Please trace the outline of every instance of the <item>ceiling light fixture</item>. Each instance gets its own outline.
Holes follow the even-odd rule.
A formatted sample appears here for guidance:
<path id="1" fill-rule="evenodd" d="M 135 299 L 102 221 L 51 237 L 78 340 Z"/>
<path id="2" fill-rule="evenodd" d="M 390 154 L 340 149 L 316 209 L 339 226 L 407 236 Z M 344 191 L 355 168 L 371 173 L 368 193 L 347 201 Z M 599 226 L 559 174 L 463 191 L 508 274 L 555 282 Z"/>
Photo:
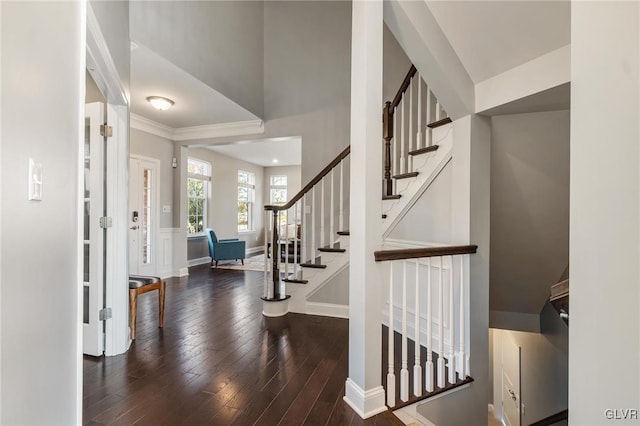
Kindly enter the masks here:
<path id="1" fill-rule="evenodd" d="M 159 110 L 163 111 L 168 109 L 174 105 L 174 101 L 170 99 L 164 97 L 156 96 L 151 96 L 146 98 L 149 103 L 155 108 Z"/>
<path id="2" fill-rule="evenodd" d="M 278 163 L 278 159 L 274 159 L 273 158 L 272 163 Z"/>

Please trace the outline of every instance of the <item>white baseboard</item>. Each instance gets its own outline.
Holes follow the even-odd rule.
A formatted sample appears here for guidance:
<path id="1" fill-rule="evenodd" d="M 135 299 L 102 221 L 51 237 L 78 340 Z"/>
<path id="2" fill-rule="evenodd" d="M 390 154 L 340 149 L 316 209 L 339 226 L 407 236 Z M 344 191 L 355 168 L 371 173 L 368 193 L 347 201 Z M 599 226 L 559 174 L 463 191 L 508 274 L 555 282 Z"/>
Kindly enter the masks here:
<path id="1" fill-rule="evenodd" d="M 347 378 L 345 389 L 345 393 L 344 400 L 361 418 L 365 419 L 386 411 L 387 407 L 385 403 L 385 392 L 383 387 L 379 386 L 369 390 L 365 391 L 359 387 L 356 383 L 349 378 Z"/>
<path id="2" fill-rule="evenodd" d="M 188 268 L 180 268 L 179 270 L 174 272 L 174 276 L 178 277 L 182 277 L 189 276 L 189 273 Z"/>
<path id="3" fill-rule="evenodd" d="M 209 263 L 211 263 L 211 257 L 207 256 L 205 257 L 204 257 L 193 259 L 188 260 L 187 265 L 188 263 L 188 267 L 191 267 Z"/>
<path id="4" fill-rule="evenodd" d="M 261 253 L 263 253 L 264 249 L 264 247 L 260 246 L 259 247 L 255 247 L 247 249 L 246 250 L 246 256 L 249 257 L 256 254 Z"/>
<path id="5" fill-rule="evenodd" d="M 304 313 L 311 315 L 316 315 L 348 319 L 349 317 L 349 305 L 341 305 L 328 303 L 310 302 L 307 301 L 306 306 L 306 310 Z"/>

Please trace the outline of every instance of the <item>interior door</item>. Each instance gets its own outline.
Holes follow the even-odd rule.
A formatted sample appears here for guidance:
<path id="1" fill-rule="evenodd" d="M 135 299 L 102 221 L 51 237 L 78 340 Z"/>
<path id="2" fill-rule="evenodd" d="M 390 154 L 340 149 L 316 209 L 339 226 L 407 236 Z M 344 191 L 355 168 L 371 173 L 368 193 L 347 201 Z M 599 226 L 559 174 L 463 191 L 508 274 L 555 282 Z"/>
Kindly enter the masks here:
<path id="1" fill-rule="evenodd" d="M 105 140 L 100 131 L 100 127 L 104 122 L 104 104 L 100 102 L 85 104 L 84 169 L 84 233 L 83 237 L 84 247 L 83 278 L 83 353 L 95 356 L 103 356 L 104 348 L 104 330 L 103 323 L 100 319 L 100 311 L 104 306 L 104 263 L 105 259 L 104 230 L 100 225 L 100 219 L 104 213 L 104 150 Z"/>
<path id="2" fill-rule="evenodd" d="M 517 345 L 509 338 L 503 337 L 502 342 L 502 393 L 503 417 L 504 421 L 507 426 L 520 426 L 521 422 L 521 386 L 520 382 L 521 364 L 521 348 Z"/>
<path id="3" fill-rule="evenodd" d="M 129 270 L 131 274 L 142 275 L 157 275 L 157 270 L 156 236 L 159 228 L 157 207 L 158 187 L 158 163 L 152 160 L 135 157 L 130 157 L 129 199 Z"/>

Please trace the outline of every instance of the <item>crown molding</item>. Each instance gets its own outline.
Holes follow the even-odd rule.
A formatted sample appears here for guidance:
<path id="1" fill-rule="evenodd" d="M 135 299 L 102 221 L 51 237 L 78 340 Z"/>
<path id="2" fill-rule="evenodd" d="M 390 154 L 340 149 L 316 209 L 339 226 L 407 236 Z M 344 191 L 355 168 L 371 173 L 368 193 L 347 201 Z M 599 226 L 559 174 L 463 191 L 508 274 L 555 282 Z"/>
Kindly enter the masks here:
<path id="1" fill-rule="evenodd" d="M 264 133 L 264 122 L 260 120 L 241 121 L 208 125 L 177 128 L 173 128 L 135 114 L 131 113 L 130 118 L 131 127 L 148 133 L 175 141 L 184 141 L 202 139 L 243 135 L 258 134 Z"/>

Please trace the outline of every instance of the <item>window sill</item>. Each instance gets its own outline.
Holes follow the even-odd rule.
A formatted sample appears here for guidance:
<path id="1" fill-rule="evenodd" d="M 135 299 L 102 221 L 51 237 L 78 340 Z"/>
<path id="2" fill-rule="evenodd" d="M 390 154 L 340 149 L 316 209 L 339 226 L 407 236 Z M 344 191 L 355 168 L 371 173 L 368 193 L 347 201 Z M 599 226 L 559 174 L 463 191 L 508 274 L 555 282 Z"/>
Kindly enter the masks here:
<path id="1" fill-rule="evenodd" d="M 241 230 L 243 231 L 238 231 L 238 235 L 241 235 L 254 234 L 258 231 L 254 230 Z"/>
<path id="2" fill-rule="evenodd" d="M 197 234 L 189 234 L 187 235 L 187 239 L 197 239 L 206 238 L 206 233 L 199 233 Z"/>

